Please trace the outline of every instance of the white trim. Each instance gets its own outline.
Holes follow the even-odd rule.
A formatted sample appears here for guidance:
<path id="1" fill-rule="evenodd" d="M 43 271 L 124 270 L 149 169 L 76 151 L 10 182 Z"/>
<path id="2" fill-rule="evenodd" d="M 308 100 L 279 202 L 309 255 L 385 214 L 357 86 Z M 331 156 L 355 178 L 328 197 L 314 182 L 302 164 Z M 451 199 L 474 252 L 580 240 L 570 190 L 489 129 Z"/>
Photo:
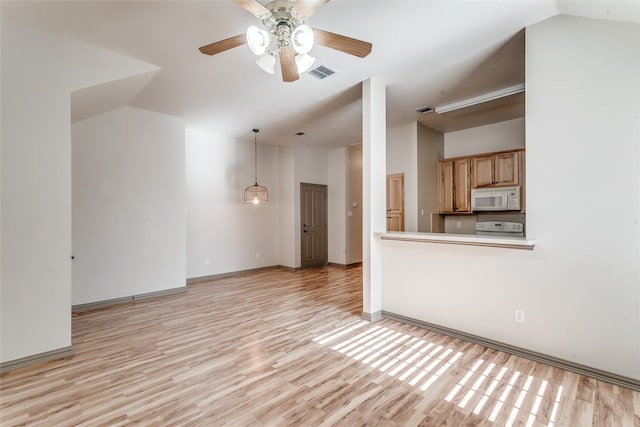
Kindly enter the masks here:
<path id="1" fill-rule="evenodd" d="M 0 373 L 8 372 L 17 369 L 44 362 L 61 359 L 65 357 L 71 356 L 74 354 L 72 346 L 69 346 L 58 349 L 33 355 L 9 361 L 0 363 Z"/>
<path id="2" fill-rule="evenodd" d="M 97 309 L 130 302 L 140 300 L 163 296 L 186 291 L 186 287 L 178 287 L 180 288 L 175 288 L 141 294 L 123 297 L 76 305 L 72 306 L 72 312 L 76 313 L 89 311 Z"/>
<path id="3" fill-rule="evenodd" d="M 373 233 L 382 240 L 389 240 L 419 242 L 432 243 L 495 247 L 533 250 L 537 241 L 523 238 L 498 237 L 458 234 L 426 233 L 400 232 L 392 233 Z"/>
<path id="4" fill-rule="evenodd" d="M 484 94 L 468 99 L 455 102 L 435 108 L 436 114 L 441 114 L 460 109 L 501 98 L 523 92 L 525 91 L 525 84 L 523 83 L 492 92 Z"/>

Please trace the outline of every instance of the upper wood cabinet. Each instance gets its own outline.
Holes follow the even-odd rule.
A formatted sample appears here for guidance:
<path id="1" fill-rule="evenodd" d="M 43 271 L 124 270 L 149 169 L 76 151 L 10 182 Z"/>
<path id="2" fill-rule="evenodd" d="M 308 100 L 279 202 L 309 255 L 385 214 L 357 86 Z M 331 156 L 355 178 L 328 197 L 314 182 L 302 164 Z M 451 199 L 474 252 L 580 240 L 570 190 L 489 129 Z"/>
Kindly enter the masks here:
<path id="1" fill-rule="evenodd" d="M 471 157 L 472 166 L 471 171 L 471 184 L 472 188 L 511 186 L 515 186 L 520 184 L 520 166 L 522 151 L 512 151 L 476 156 Z"/>
<path id="2" fill-rule="evenodd" d="M 442 160 L 438 162 L 438 174 L 439 180 L 438 187 L 439 209 L 440 213 L 471 213 L 470 192 L 470 176 L 471 164 L 469 158 L 459 158 L 450 160 Z"/>
<path id="3" fill-rule="evenodd" d="M 465 213 L 471 213 L 471 188 L 478 188 L 512 186 L 521 186 L 522 211 L 524 211 L 524 150 L 509 151 L 492 153 L 463 157 L 438 160 L 438 192 L 439 210 L 440 214 Z"/>

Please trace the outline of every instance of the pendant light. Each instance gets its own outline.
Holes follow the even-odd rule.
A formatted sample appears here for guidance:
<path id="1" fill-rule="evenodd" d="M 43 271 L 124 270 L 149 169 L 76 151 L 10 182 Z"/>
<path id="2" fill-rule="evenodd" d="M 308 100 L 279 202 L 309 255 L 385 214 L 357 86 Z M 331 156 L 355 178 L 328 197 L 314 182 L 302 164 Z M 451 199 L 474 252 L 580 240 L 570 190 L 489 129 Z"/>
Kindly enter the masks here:
<path id="1" fill-rule="evenodd" d="M 254 154 L 255 176 L 255 181 L 254 185 L 246 187 L 244 190 L 244 201 L 252 203 L 257 204 L 268 201 L 268 191 L 266 187 L 258 185 L 257 178 L 257 134 L 259 131 L 259 129 L 253 129 L 254 135 Z"/>

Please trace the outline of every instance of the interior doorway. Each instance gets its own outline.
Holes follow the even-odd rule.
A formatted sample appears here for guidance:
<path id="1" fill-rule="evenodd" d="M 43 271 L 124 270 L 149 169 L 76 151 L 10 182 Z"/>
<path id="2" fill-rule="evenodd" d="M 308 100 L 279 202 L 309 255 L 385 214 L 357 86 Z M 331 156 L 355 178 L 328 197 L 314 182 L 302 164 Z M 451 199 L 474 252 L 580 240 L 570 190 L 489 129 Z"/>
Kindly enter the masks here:
<path id="1" fill-rule="evenodd" d="M 328 190 L 327 185 L 301 183 L 300 188 L 300 199 L 301 203 L 300 207 L 301 243 L 301 268 L 309 268 L 328 265 L 328 208 L 327 204 L 328 196 Z"/>

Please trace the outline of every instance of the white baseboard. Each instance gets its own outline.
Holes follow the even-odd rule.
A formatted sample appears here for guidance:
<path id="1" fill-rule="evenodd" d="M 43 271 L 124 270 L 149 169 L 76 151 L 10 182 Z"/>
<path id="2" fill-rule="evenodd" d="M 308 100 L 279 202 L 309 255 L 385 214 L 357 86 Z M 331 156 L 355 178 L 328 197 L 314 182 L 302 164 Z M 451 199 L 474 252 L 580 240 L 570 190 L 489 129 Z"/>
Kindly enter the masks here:
<path id="1" fill-rule="evenodd" d="M 16 369 L 25 367 L 39 363 L 55 360 L 74 355 L 72 346 L 62 348 L 33 355 L 5 362 L 0 363 L 0 373 L 8 372 Z"/>
<path id="2" fill-rule="evenodd" d="M 123 297 L 100 301 L 75 305 L 72 306 L 72 313 L 78 313 L 109 307 L 115 305 L 152 298 L 173 294 L 186 291 L 186 287 L 178 287 L 180 288 L 175 288 L 151 292 L 143 294 L 134 295 Z"/>
<path id="3" fill-rule="evenodd" d="M 383 312 L 381 311 L 376 311 L 378 312 L 370 313 L 364 312 L 362 313 L 362 317 L 363 319 L 371 322 L 375 322 L 383 318 Z"/>

